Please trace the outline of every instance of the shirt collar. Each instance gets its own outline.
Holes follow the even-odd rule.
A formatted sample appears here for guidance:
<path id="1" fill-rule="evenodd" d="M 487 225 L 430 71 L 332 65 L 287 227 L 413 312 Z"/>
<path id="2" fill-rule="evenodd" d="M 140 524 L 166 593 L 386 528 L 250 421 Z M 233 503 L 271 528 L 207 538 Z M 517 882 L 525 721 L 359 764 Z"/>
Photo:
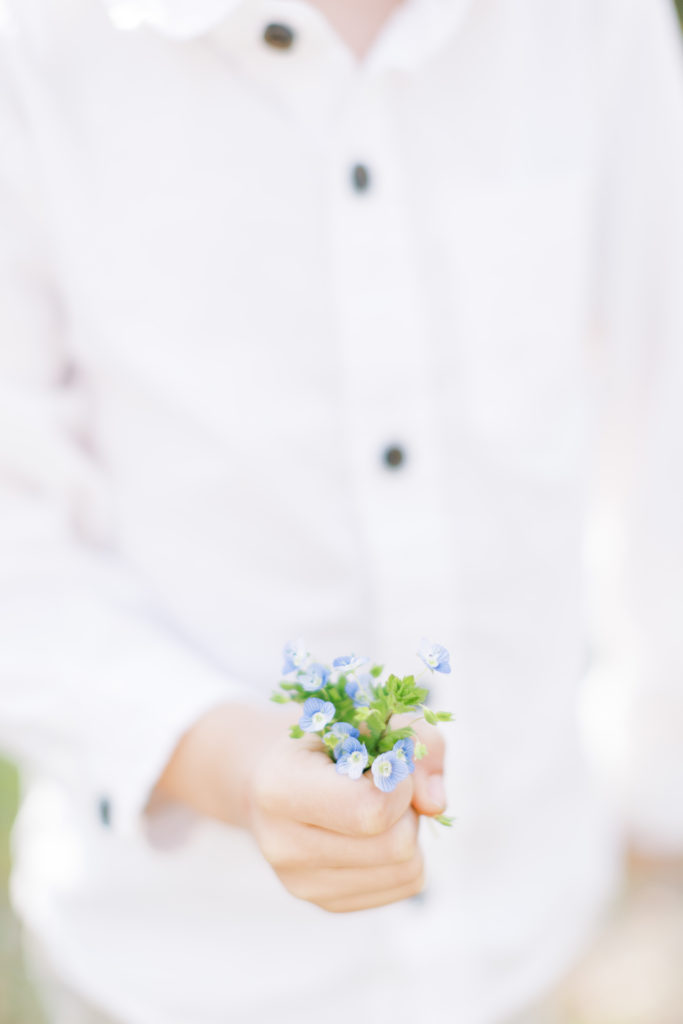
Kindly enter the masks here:
<path id="1" fill-rule="evenodd" d="M 145 27 L 151 28 L 170 36 L 182 39 L 190 39 L 207 33 L 224 20 L 244 0 L 102 0 L 114 25 L 119 28 L 129 30 Z"/>
<path id="2" fill-rule="evenodd" d="M 473 0 L 405 0 L 392 19 L 365 62 L 368 70 L 390 67 L 406 70 L 414 69 L 443 45 L 451 37 Z M 114 25 L 123 29 L 151 28 L 169 36 L 180 39 L 191 39 L 207 34 L 226 21 L 233 12 L 251 3 L 257 7 L 253 0 L 102 0 Z M 289 1 L 282 3 L 282 10 L 309 5 Z"/>

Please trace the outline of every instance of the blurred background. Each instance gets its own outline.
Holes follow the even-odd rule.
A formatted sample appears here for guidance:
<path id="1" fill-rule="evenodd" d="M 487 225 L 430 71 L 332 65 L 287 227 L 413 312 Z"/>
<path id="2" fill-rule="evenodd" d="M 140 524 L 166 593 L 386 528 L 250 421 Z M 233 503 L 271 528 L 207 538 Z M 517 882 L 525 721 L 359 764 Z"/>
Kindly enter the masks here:
<path id="1" fill-rule="evenodd" d="M 583 960 L 547 1002 L 525 1015 L 517 1024 L 683 1024 L 683 859 L 668 864 L 634 860 L 630 865 L 624 889 L 610 916 L 587 950 Z M 23 969 L 20 948 L 19 928 L 10 910 L 7 883 L 10 867 L 10 832 L 19 799 L 19 778 L 15 767 L 0 758 L 0 1024 L 46 1024 L 37 999 Z M 683 0 L 675 1 L 683 29 Z"/>
<path id="2" fill-rule="evenodd" d="M 43 1018 L 24 973 L 20 953 L 18 928 L 9 908 L 7 882 L 10 864 L 9 833 L 17 805 L 19 784 L 17 772 L 6 762 L 0 759 L 0 1020 L 1 1024 L 42 1024 Z"/>
<path id="3" fill-rule="evenodd" d="M 667 864 L 633 863 L 621 897 L 573 973 L 544 1004 L 526 1014 L 513 1024 L 683 1024 L 683 861 Z M 19 783 L 16 771 L 6 762 L 0 761 L 0 1024 L 47 1024 L 22 966 L 18 928 L 9 907 L 6 883 L 10 863 L 9 831 L 17 803 Z"/>

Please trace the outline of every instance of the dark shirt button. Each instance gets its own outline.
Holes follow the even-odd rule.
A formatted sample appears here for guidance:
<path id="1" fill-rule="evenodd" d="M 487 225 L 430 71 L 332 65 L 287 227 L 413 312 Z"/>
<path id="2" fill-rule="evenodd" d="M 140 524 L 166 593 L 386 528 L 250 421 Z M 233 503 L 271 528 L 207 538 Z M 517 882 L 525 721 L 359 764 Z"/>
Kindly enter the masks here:
<path id="1" fill-rule="evenodd" d="M 99 800 L 98 809 L 99 817 L 102 825 L 109 827 L 111 824 L 111 804 L 109 800 L 103 797 Z"/>
<path id="2" fill-rule="evenodd" d="M 294 33 L 288 26 L 277 23 L 271 23 L 266 26 L 263 36 L 265 42 L 273 48 L 285 50 L 292 46 L 294 39 Z"/>
<path id="3" fill-rule="evenodd" d="M 359 192 L 364 192 L 369 188 L 370 182 L 370 177 L 368 169 L 365 165 L 357 164 L 352 169 L 351 178 L 354 189 Z"/>
<path id="4" fill-rule="evenodd" d="M 383 458 L 386 465 L 391 468 L 398 468 L 405 462 L 405 454 L 403 448 L 396 446 L 390 446 L 385 450 Z"/>

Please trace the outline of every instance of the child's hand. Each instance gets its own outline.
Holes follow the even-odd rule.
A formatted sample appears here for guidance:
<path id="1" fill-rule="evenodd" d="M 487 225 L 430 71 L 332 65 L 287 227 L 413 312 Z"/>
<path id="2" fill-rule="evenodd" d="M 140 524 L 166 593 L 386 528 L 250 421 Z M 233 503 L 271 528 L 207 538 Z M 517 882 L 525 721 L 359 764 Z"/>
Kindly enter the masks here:
<path id="1" fill-rule="evenodd" d="M 379 906 L 416 894 L 423 886 L 423 864 L 417 841 L 419 814 L 437 815 L 446 807 L 442 781 L 443 741 L 438 730 L 420 722 L 416 730 L 429 747 L 429 755 L 416 764 L 415 772 L 389 793 L 380 792 L 369 775 L 354 781 L 337 773 L 316 736 L 293 742 L 287 734 L 294 708 L 261 710 L 237 705 L 221 705 L 206 713 L 181 740 L 155 789 L 159 796 L 184 802 L 199 813 L 251 830 L 262 852 L 290 893 L 332 911 L 349 911 Z"/>
<path id="2" fill-rule="evenodd" d="M 354 782 L 336 773 L 327 755 L 320 750 L 319 739 L 309 737 L 295 744 L 286 735 L 272 746 L 258 766 L 251 781 L 249 825 L 263 854 L 289 892 L 334 913 L 377 907 L 420 893 L 424 883 L 423 862 L 418 843 L 418 813 L 437 814 L 445 809 L 442 779 L 443 742 L 436 729 L 428 727 L 430 756 L 417 766 L 415 774 L 404 780 L 390 794 L 379 791 L 368 775 Z"/>

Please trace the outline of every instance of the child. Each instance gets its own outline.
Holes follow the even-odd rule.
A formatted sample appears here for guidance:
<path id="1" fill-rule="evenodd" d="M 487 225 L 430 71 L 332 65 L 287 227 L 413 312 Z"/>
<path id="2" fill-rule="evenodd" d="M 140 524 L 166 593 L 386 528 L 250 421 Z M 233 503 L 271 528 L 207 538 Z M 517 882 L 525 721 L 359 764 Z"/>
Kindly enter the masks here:
<path id="1" fill-rule="evenodd" d="M 675 848 L 683 832 L 646 744 L 654 743 L 671 778 L 680 769 L 681 441 L 683 218 L 683 92 L 674 19 L 663 0 L 408 0 L 404 3 L 268 0 L 10 0 L 4 15 L 0 96 L 0 457 L 2 461 L 0 743 L 26 768 L 27 792 L 16 831 L 15 905 L 53 993 L 52 1018 L 164 1024 L 446 1019 L 471 1024 L 502 1022 L 554 982 L 575 956 L 617 884 L 621 834 L 591 783 L 579 742 L 577 703 L 589 651 L 615 638 L 584 554 L 596 503 L 624 523 L 625 595 L 637 645 L 617 650 L 638 673 L 631 706 L 648 729 L 626 736 L 636 747 L 637 787 L 621 786 L 621 819 L 640 841 Z M 424 634 L 449 646 L 455 672 L 435 688 L 437 702 L 456 711 L 444 776 L 457 827 L 437 840 L 418 820 L 444 809 L 443 751 L 431 737 L 429 759 L 390 795 L 337 775 L 322 753 L 287 738 L 286 715 L 268 705 L 284 642 L 301 635 L 318 658 L 360 652 L 409 673 Z"/>

